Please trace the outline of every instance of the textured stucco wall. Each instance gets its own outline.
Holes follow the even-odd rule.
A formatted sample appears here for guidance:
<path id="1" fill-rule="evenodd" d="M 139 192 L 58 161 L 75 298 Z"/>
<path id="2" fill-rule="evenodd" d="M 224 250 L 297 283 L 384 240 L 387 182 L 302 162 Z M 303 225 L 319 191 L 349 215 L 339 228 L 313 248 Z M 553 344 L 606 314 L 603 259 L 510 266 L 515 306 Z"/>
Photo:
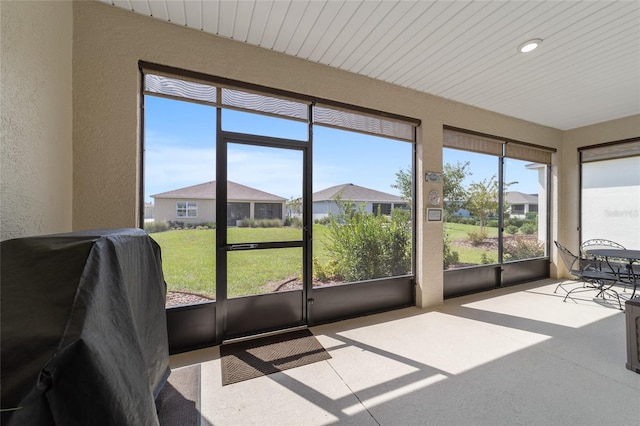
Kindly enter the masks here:
<path id="1" fill-rule="evenodd" d="M 72 50 L 72 2 L 56 1 L 22 2 L 12 1 L 0 1 L 1 34 L 0 38 L 1 56 L 1 164 L 0 239 L 70 231 L 72 227 L 72 88 L 71 72 Z"/>
<path id="2" fill-rule="evenodd" d="M 93 2 L 75 2 L 74 7 L 74 53 L 73 70 L 74 104 L 74 204 L 73 223 L 75 229 L 136 226 L 138 219 L 140 134 L 138 121 L 139 111 L 139 83 L 138 61 L 143 60 L 358 105 L 421 119 L 423 124 L 418 130 L 418 176 L 423 176 L 424 171 L 442 171 L 442 128 L 444 124 L 558 148 L 562 135 L 560 131 L 470 107 L 288 56 L 140 16 L 105 4 Z M 418 288 L 417 304 L 422 307 L 442 302 L 442 223 L 424 223 L 423 208 L 418 207 Z M 424 201 L 424 196 L 433 186 L 424 185 L 419 178 L 418 199 Z"/>

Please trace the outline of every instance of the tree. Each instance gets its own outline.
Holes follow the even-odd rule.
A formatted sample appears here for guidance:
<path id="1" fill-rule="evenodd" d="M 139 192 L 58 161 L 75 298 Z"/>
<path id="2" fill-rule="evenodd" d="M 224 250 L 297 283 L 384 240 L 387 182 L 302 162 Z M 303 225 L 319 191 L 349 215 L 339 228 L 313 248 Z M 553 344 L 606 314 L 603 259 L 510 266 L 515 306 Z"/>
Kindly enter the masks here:
<path id="1" fill-rule="evenodd" d="M 489 217 L 496 214 L 499 206 L 498 191 L 498 182 L 494 174 L 491 178 L 483 180 L 479 182 L 474 182 L 469 185 L 468 198 L 466 206 L 472 214 L 479 218 L 481 232 Z"/>
<path id="2" fill-rule="evenodd" d="M 296 197 L 298 198 L 291 197 L 287 202 L 287 207 L 290 213 L 296 216 L 300 216 L 302 213 L 302 197 Z"/>
<path id="3" fill-rule="evenodd" d="M 448 163 L 443 166 L 443 196 L 444 202 L 443 207 L 445 215 L 444 219 L 445 221 L 459 209 L 465 207 L 467 198 L 467 191 L 463 184 L 464 180 L 472 173 L 468 169 L 470 165 L 468 161 L 464 163 L 458 162 L 454 165 Z"/>
<path id="4" fill-rule="evenodd" d="M 391 185 L 391 187 L 399 190 L 401 194 L 401 197 L 411 203 L 413 190 L 413 182 L 411 168 L 402 169 L 396 172 L 396 183 Z"/>

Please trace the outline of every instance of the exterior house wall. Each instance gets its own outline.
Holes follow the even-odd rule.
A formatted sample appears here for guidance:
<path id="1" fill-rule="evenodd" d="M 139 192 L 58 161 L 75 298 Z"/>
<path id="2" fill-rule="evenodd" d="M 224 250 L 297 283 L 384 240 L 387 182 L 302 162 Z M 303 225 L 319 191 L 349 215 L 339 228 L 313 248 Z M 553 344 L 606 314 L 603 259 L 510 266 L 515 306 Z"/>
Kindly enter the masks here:
<path id="1" fill-rule="evenodd" d="M 154 221 L 177 221 L 187 223 L 191 223 L 216 222 L 216 205 L 215 200 L 200 199 L 172 198 L 155 198 Z M 197 217 L 193 218 L 187 217 L 177 217 L 177 201 L 188 201 L 197 203 Z"/>
<path id="2" fill-rule="evenodd" d="M 337 203 L 334 201 L 322 200 L 324 201 L 317 201 L 313 202 L 313 220 L 320 219 L 333 215 L 339 214 L 340 210 Z M 364 204 L 364 211 L 369 214 L 374 213 L 374 204 L 378 204 L 381 202 L 368 202 L 358 201 L 354 203 L 357 210 Z M 382 204 L 390 204 L 392 209 L 407 205 L 403 203 L 382 202 Z"/>
<path id="3" fill-rule="evenodd" d="M 71 1 L 38 2 L 0 1 L 1 77 L 0 104 L 2 168 L 1 166 L 0 240 L 46 234 L 72 231 L 72 78 L 72 30 L 73 10 Z"/>
<path id="4" fill-rule="evenodd" d="M 216 200 L 206 199 L 171 198 L 155 198 L 154 221 L 175 221 L 187 223 L 193 223 L 197 224 L 207 222 L 216 222 Z M 177 217 L 177 202 L 180 201 L 197 202 L 197 217 Z M 262 201 L 240 200 L 230 200 L 230 202 L 245 203 L 250 203 L 250 219 L 255 219 L 255 203 L 263 203 L 280 204 L 282 215 L 283 217 L 286 209 L 285 202 L 280 203 L 275 201 Z M 283 223 L 285 217 L 280 218 Z"/>

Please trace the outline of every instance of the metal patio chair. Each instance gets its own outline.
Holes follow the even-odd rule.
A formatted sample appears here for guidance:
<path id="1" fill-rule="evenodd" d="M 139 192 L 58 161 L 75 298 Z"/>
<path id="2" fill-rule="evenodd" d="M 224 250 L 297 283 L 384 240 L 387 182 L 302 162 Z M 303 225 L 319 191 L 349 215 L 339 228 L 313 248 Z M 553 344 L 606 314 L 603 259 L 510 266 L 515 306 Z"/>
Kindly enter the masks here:
<path id="1" fill-rule="evenodd" d="M 598 291 L 596 297 L 602 296 L 603 300 L 606 295 L 614 297 L 618 301 L 619 309 L 623 310 L 618 293 L 612 289 L 613 285 L 618 281 L 618 277 L 612 272 L 603 271 L 598 268 L 598 264 L 587 258 L 580 257 L 575 255 L 569 250 L 556 241 L 553 241 L 563 262 L 572 276 L 578 281 L 583 283 L 582 287 L 577 287 L 570 290 L 564 289 L 563 282 L 559 283 L 553 293 L 557 293 L 558 288 L 562 288 L 566 293 L 563 302 L 567 300 L 571 294 L 586 291 Z"/>
<path id="2" fill-rule="evenodd" d="M 611 258 L 607 259 L 587 253 L 588 250 L 595 249 L 615 249 L 624 250 L 625 247 L 614 241 L 606 239 L 590 239 L 583 242 L 580 246 L 580 252 L 583 258 L 591 259 L 596 269 L 613 272 L 621 276 L 632 271 L 625 271 L 629 268 L 626 259 L 617 259 Z M 623 282 L 625 291 L 627 284 Z"/>

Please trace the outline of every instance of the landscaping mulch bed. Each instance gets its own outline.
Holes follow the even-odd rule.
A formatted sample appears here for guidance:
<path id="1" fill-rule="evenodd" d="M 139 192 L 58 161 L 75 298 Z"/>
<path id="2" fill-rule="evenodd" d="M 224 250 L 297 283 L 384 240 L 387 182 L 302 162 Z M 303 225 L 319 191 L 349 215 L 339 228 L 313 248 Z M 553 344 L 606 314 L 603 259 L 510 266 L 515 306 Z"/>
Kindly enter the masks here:
<path id="1" fill-rule="evenodd" d="M 206 303 L 214 301 L 215 299 L 193 293 L 174 291 L 168 291 L 166 298 L 166 307 L 170 307 Z M 302 288 L 302 282 L 297 278 L 291 278 L 280 281 L 268 283 L 263 287 L 263 292 L 273 292 L 300 289 Z M 316 286 L 325 286 L 335 284 L 339 284 L 342 282 L 333 281 L 323 282 L 314 280 L 313 285 Z"/>
<path id="2" fill-rule="evenodd" d="M 197 304 L 211 302 L 215 300 L 213 299 L 192 293 L 172 291 L 168 291 L 166 298 L 166 307 L 171 307 L 176 306 Z"/>

